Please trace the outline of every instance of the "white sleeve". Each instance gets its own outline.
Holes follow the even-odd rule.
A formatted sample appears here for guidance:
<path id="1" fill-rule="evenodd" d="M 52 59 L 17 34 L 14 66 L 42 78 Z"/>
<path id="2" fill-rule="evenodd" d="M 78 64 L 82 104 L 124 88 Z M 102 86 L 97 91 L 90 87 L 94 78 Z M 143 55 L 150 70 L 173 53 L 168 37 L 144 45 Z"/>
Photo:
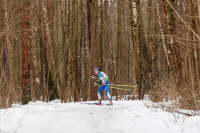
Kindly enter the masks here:
<path id="1" fill-rule="evenodd" d="M 105 84 L 108 79 L 107 75 L 103 72 L 99 73 L 101 74 L 101 77 L 98 79 L 102 80 L 103 84 L 104 82 Z"/>
<path id="2" fill-rule="evenodd" d="M 102 73 L 104 81 L 107 77 L 107 76 L 103 71 Z"/>

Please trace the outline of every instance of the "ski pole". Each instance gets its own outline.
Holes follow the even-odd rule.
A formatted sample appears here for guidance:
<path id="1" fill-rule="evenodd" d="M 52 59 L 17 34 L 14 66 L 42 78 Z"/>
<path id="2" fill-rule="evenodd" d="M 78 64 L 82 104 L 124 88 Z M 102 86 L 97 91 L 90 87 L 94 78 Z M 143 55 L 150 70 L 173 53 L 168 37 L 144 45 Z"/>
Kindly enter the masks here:
<path id="1" fill-rule="evenodd" d="M 121 85 L 109 84 L 104 84 L 107 85 L 115 86 L 128 87 L 137 87 L 137 85 Z M 98 77 L 91 76 L 91 78 L 95 79 L 96 78 Z"/>
<path id="2" fill-rule="evenodd" d="M 116 86 L 129 87 L 137 87 L 137 85 L 121 85 L 109 84 L 105 84 L 107 85 Z"/>
<path id="3" fill-rule="evenodd" d="M 109 87 L 113 89 L 124 90 L 130 91 L 130 89 L 119 88 L 115 87 Z"/>
<path id="4" fill-rule="evenodd" d="M 127 89 L 115 87 L 109 87 L 113 89 L 124 90 L 130 91 L 130 89 Z M 96 84 L 97 86 L 101 86 L 102 85 Z"/>

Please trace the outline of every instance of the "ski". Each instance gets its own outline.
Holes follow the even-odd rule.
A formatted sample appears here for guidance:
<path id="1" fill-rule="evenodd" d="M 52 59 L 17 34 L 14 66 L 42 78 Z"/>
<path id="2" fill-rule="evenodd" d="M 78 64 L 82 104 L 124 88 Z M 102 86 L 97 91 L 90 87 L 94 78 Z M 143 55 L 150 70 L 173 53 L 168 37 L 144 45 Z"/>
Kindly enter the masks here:
<path id="1" fill-rule="evenodd" d="M 98 104 L 96 103 L 79 103 L 81 104 L 94 105 Z"/>
<path id="2" fill-rule="evenodd" d="M 97 104 L 95 105 L 104 106 L 113 106 L 113 104 Z"/>
<path id="3" fill-rule="evenodd" d="M 93 105 L 106 106 L 113 106 L 113 102 L 112 104 L 105 104 L 93 103 L 79 103 L 82 104 Z"/>
<path id="4" fill-rule="evenodd" d="M 105 105 L 112 106 L 113 106 L 113 102 L 112 104 L 107 104 Z"/>

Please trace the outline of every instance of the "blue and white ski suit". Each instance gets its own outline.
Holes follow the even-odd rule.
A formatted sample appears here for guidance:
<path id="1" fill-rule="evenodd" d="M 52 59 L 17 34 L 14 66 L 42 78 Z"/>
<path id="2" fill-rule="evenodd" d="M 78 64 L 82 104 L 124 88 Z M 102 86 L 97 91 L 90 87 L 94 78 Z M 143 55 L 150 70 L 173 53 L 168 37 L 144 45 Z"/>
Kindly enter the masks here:
<path id="1" fill-rule="evenodd" d="M 111 97 L 109 93 L 109 83 L 110 85 L 108 78 L 108 77 L 104 72 L 100 71 L 99 71 L 98 75 L 99 79 L 97 79 L 102 81 L 102 84 L 99 88 L 97 92 L 98 94 L 98 98 L 101 99 L 101 92 L 105 89 L 106 94 L 109 100 L 111 100 Z"/>

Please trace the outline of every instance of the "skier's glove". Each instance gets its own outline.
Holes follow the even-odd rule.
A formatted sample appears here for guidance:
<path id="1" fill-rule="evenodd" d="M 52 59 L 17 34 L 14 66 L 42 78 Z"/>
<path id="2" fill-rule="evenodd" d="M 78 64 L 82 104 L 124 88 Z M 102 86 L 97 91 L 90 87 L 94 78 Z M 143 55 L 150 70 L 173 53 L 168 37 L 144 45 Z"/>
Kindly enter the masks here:
<path id="1" fill-rule="evenodd" d="M 99 78 L 96 82 L 98 84 L 100 82 Z"/>
<path id="2" fill-rule="evenodd" d="M 99 84 L 96 82 L 95 81 L 94 86 L 97 86 Z"/>
<path id="3" fill-rule="evenodd" d="M 99 78 L 94 84 L 94 86 L 98 86 L 100 81 Z"/>

